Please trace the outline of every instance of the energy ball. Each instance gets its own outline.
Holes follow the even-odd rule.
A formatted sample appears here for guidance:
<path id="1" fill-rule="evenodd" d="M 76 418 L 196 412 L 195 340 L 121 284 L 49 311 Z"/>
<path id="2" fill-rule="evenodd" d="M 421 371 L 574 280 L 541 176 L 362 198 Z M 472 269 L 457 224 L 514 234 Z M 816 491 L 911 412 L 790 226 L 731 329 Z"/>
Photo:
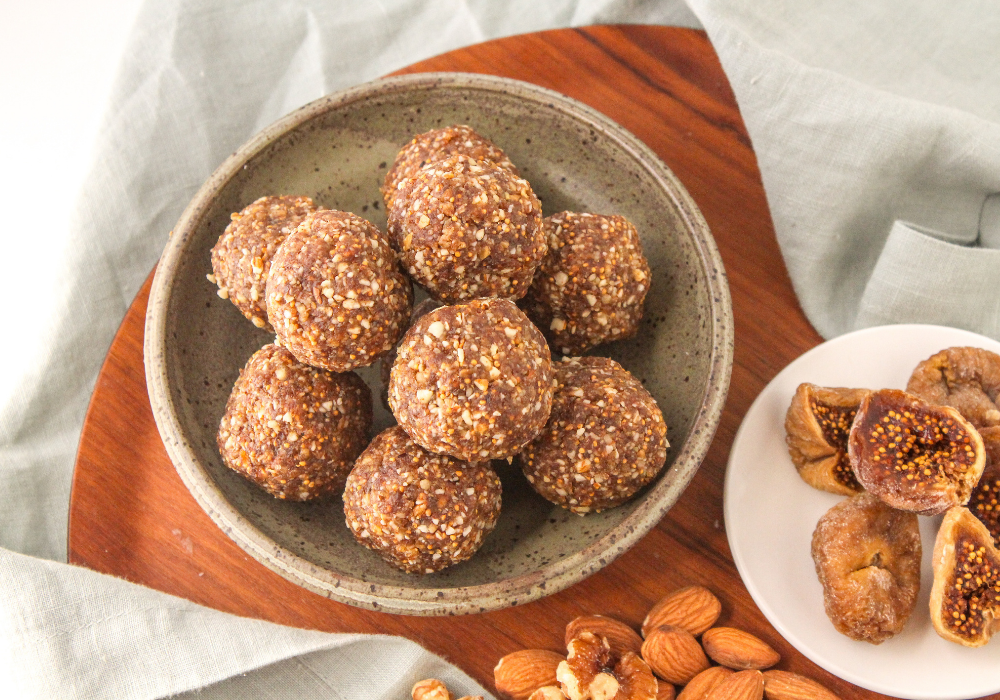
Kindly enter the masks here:
<path id="1" fill-rule="evenodd" d="M 601 357 L 565 358 L 554 364 L 555 388 L 550 417 L 541 434 L 520 453 L 520 465 L 526 477 L 536 491 L 548 500 L 581 515 L 614 507 L 625 502 L 660 473 L 665 463 L 667 447 L 667 427 L 655 400 L 635 377 L 613 360 Z"/>
<path id="2" fill-rule="evenodd" d="M 541 225 L 541 205 L 527 181 L 491 161 L 478 160 L 459 154 L 429 163 L 401 183 L 388 213 L 389 235 L 411 277 L 436 300 L 451 304 L 487 297 L 518 299 L 524 296 L 547 248 Z"/>
<path id="3" fill-rule="evenodd" d="M 231 214 L 231 220 L 211 252 L 213 273 L 208 279 L 219 286 L 218 296 L 231 300 L 244 316 L 258 327 L 274 332 L 268 320 L 264 297 L 266 284 L 273 256 L 288 234 L 295 230 L 305 217 L 319 208 L 307 196 L 266 196 L 258 199 L 239 212 Z"/>
<path id="4" fill-rule="evenodd" d="M 390 379 L 392 366 L 395 362 L 397 355 L 397 349 L 395 347 L 379 359 L 381 385 L 381 397 L 383 405 L 389 409 L 388 398 L 388 387 Z M 442 306 L 441 303 L 429 298 L 427 298 L 419 303 L 414 305 L 411 312 L 407 329 L 415 323 L 417 319 L 429 312 Z"/>
<path id="5" fill-rule="evenodd" d="M 386 176 L 382 189 L 387 211 L 390 208 L 399 184 L 405 179 L 410 178 L 426 163 L 456 154 L 462 154 L 477 160 L 489 160 L 517 175 L 518 171 L 501 149 L 466 125 L 455 125 L 429 131 L 416 136 L 400 150 Z"/>
<path id="6" fill-rule="evenodd" d="M 651 274 L 635 227 L 623 216 L 562 212 L 544 219 L 543 226 L 548 243 L 548 251 L 522 304 L 532 321 L 540 328 L 555 351 L 567 355 L 576 355 L 605 342 L 631 337 L 636 333 L 643 314 L 644 300 L 649 289 Z"/>
<path id="7" fill-rule="evenodd" d="M 226 406 L 217 437 L 218 448 L 225 464 L 278 498 L 299 501 L 312 500 L 340 492 L 355 460 L 365 447 L 373 419 L 371 393 L 363 381 L 354 373 L 336 374 L 300 363 L 287 350 L 269 343 L 252 356 L 240 373 Z"/>
<path id="8" fill-rule="evenodd" d="M 371 223 L 350 213 L 325 210 L 309 215 L 286 239 L 274 257 L 266 289 L 267 311 L 279 344 L 286 348 L 301 362 L 333 371 L 342 372 L 372 364 L 379 356 L 392 348 L 405 329 L 412 305 L 412 285 L 399 269 L 396 257 L 384 235 Z"/>
<path id="9" fill-rule="evenodd" d="M 427 451 L 412 440 L 401 427 L 395 426 L 380 433 L 359 458 L 348 478 L 344 496 L 346 522 L 358 542 L 376 552 L 391 564 L 409 573 L 432 573 L 470 558 L 480 547 L 484 538 L 496 525 L 501 507 L 501 482 L 487 462 L 470 463 Z"/>
<path id="10" fill-rule="evenodd" d="M 399 424 L 423 448 L 467 461 L 511 458 L 544 427 L 549 414 L 552 398 L 552 371 L 550 353 L 541 334 L 510 300 L 488 299 L 433 310 L 419 318 L 404 337 L 390 375 L 389 404 Z"/>

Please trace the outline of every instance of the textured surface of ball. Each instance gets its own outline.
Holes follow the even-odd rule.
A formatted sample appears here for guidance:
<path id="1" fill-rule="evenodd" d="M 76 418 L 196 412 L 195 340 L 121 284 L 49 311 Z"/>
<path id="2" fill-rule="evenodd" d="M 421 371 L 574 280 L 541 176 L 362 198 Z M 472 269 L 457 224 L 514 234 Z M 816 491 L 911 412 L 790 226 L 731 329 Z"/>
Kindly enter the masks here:
<path id="1" fill-rule="evenodd" d="M 554 364 L 555 390 L 549 419 L 539 436 L 525 447 L 519 459 L 524 474 L 536 491 L 548 500 L 579 514 L 604 510 L 624 503 L 659 474 L 665 463 L 667 447 L 667 426 L 654 399 L 638 380 L 613 360 L 601 357 L 565 358 Z"/>
<path id="2" fill-rule="evenodd" d="M 288 351 L 269 343 L 250 358 L 234 386 L 221 421 L 217 438 L 218 448 L 225 464 L 278 498 L 305 501 L 339 493 L 354 462 L 366 445 L 372 422 L 372 393 L 355 373 L 336 374 L 300 363 Z"/>
<path id="3" fill-rule="evenodd" d="M 501 482 L 487 462 L 474 464 L 429 452 L 414 442 L 401 427 L 395 426 L 382 432 L 361 455 L 348 478 L 344 496 L 346 522 L 358 542 L 376 552 L 394 566 L 411 573 L 432 573 L 467 559 L 479 549 L 485 536 L 495 527 L 501 507 Z"/>
<path id="4" fill-rule="evenodd" d="M 406 327 L 412 304 L 412 285 L 399 269 L 396 257 L 386 238 L 372 223 L 352 214 L 325 209 L 309 216 L 286 239 L 273 260 L 266 291 L 268 317 L 275 331 L 278 342 L 303 363 L 339 372 L 369 365 L 392 348 Z"/>
<path id="5" fill-rule="evenodd" d="M 511 301 L 500 299 L 486 299 L 430 311 L 415 322 L 400 344 L 390 377 L 389 404 L 398 422 L 416 442 L 427 449 L 470 461 L 511 457 L 540 432 L 549 414 L 552 398 L 552 369 L 549 351 L 541 334 Z"/>

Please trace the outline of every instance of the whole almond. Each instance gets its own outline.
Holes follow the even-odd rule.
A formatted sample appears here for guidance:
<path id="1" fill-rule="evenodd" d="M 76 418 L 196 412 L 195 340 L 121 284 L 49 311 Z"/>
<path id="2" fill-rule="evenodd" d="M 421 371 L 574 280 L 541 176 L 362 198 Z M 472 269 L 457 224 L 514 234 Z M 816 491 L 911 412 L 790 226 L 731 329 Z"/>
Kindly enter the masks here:
<path id="1" fill-rule="evenodd" d="M 674 686 L 670 683 L 661 679 L 657 679 L 657 689 L 656 700 L 675 700 L 676 694 Z"/>
<path id="2" fill-rule="evenodd" d="M 780 661 L 780 655 L 766 643 L 753 635 L 740 629 L 725 627 L 716 627 L 705 632 L 702 638 L 702 643 L 708 656 L 721 665 L 737 670 L 762 669 L 772 666 Z"/>
<path id="3" fill-rule="evenodd" d="M 709 662 L 697 641 L 691 633 L 680 627 L 669 625 L 664 625 L 651 630 L 648 634 L 642 646 L 641 653 L 642 657 L 658 677 L 675 684 L 683 685 L 709 666 Z"/>
<path id="4" fill-rule="evenodd" d="M 772 700 L 839 700 L 838 696 L 814 680 L 792 672 L 777 670 L 770 670 L 763 673 L 765 695 Z"/>
<path id="5" fill-rule="evenodd" d="M 494 680 L 497 691 L 515 700 L 526 700 L 538 689 L 545 686 L 557 686 L 556 669 L 565 657 L 552 651 L 533 649 L 527 649 L 514 652 L 501 658 L 494 670 Z"/>
<path id="6" fill-rule="evenodd" d="M 617 658 L 622 656 L 625 652 L 630 651 L 636 654 L 640 654 L 643 640 L 636 631 L 624 623 L 609 617 L 598 615 L 578 616 L 567 625 L 565 632 L 565 642 L 568 646 L 570 641 L 583 632 L 590 632 L 607 640 L 610 646 L 612 655 Z"/>
<path id="7" fill-rule="evenodd" d="M 764 689 L 764 681 L 762 673 L 757 670 L 744 670 L 727 677 L 706 696 L 706 700 L 762 700 Z"/>
<path id="8" fill-rule="evenodd" d="M 723 682 L 726 678 L 735 672 L 723 666 L 712 666 L 698 674 L 686 685 L 678 696 L 677 700 L 702 700 L 718 685 Z"/>
<path id="9" fill-rule="evenodd" d="M 721 604 L 716 596 L 706 588 L 699 586 L 689 586 L 673 592 L 657 602 L 647 615 L 642 626 L 642 637 L 647 636 L 651 630 L 662 625 L 674 625 L 685 629 L 696 636 L 708 629 L 716 622 L 721 612 Z"/>

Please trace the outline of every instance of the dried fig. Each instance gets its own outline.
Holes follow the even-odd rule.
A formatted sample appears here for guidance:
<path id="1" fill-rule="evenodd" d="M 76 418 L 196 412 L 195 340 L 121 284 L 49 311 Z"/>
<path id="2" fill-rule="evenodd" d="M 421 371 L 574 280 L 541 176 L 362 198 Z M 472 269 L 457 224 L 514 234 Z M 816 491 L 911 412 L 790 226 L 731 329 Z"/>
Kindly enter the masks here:
<path id="1" fill-rule="evenodd" d="M 884 389 L 872 392 L 862 400 L 849 437 L 849 454 L 854 471 L 861 485 L 892 507 L 927 515 L 939 514 L 954 506 L 966 504 L 985 466 L 985 452 L 982 439 L 974 427 L 953 407 L 931 405 L 917 397 L 898 390 Z"/>
<path id="2" fill-rule="evenodd" d="M 917 515 L 891 508 L 872 493 L 862 493 L 838 503 L 819 520 L 812 539 L 812 554 L 819 580 L 823 587 L 825 611 L 838 631 L 853 639 L 879 644 L 902 630 L 916 604 L 920 581 L 921 544 Z"/>
<path id="3" fill-rule="evenodd" d="M 993 427 L 980 429 L 986 451 L 986 465 L 982 475 L 973 491 L 968 503 L 969 510 L 985 525 L 993 539 L 994 543 L 1000 542 L 1000 427 Z"/>
<path id="4" fill-rule="evenodd" d="M 950 406 L 955 408 L 978 429 L 1000 426 L 1000 355 L 980 348 L 970 347 L 953 347 L 941 351 L 921 363 L 916 367 L 907 384 L 907 391 L 933 404 Z"/>
<path id="5" fill-rule="evenodd" d="M 815 488 L 843 495 L 852 495 L 863 490 L 855 477 L 848 456 L 848 436 L 857 410 L 863 398 L 870 393 L 867 389 L 829 388 L 803 383 L 798 387 L 787 412 L 785 421 L 786 441 L 791 458 L 802 479 Z"/>
<path id="6" fill-rule="evenodd" d="M 933 556 L 934 581 L 930 599 L 931 618 L 936 631 L 942 638 L 970 647 L 986 645 L 993 633 L 1000 629 L 1000 556 L 986 527 L 965 508 L 956 506 L 946 514 L 936 538 Z"/>

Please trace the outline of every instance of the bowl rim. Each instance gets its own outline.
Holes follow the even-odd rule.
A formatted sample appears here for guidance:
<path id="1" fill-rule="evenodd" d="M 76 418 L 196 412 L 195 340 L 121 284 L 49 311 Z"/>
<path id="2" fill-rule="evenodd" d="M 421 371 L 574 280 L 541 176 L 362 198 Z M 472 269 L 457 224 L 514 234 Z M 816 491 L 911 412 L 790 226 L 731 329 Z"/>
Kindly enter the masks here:
<path id="1" fill-rule="evenodd" d="M 523 81 L 475 73 L 414 73 L 379 79 L 327 95 L 309 103 L 264 128 L 231 155 L 206 180 L 183 211 L 165 247 L 154 276 L 145 320 L 144 359 L 147 387 L 153 415 L 164 446 L 183 483 L 208 516 L 242 549 L 282 577 L 330 599 L 383 612 L 418 615 L 451 615 L 484 612 L 530 602 L 570 586 L 609 564 L 650 531 L 676 502 L 703 461 L 718 426 L 729 387 L 733 361 L 734 327 L 731 298 L 721 257 L 702 214 L 683 185 L 655 153 L 630 132 L 596 110 L 564 94 Z M 234 508 L 199 461 L 183 432 L 179 417 L 171 402 L 166 370 L 167 312 L 174 278 L 185 251 L 215 194 L 251 159 L 292 130 L 332 110 L 354 102 L 398 92 L 434 89 L 440 87 L 464 88 L 504 94 L 557 109 L 611 139 L 648 172 L 671 199 L 692 240 L 707 281 L 712 343 L 708 378 L 702 400 L 687 437 L 669 469 L 675 474 L 669 484 L 661 478 L 638 506 L 610 532 L 579 551 L 532 572 L 484 584 L 443 588 L 414 588 L 381 584 L 336 574 L 282 548 Z M 652 497 L 657 489 L 667 493 L 665 498 Z"/>

